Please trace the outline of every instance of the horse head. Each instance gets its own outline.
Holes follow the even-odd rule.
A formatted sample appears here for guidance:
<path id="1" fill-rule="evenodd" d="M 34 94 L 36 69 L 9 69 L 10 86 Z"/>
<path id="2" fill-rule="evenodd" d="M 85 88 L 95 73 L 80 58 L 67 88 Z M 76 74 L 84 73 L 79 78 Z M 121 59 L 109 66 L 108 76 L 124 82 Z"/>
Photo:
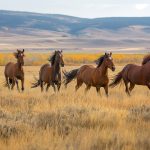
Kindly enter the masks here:
<path id="1" fill-rule="evenodd" d="M 24 49 L 22 50 L 18 50 L 18 48 L 16 53 L 14 53 L 14 55 L 16 58 L 19 64 L 21 64 L 23 67 L 24 63 L 24 55 L 25 57 L 24 53 Z"/>
<path id="2" fill-rule="evenodd" d="M 105 53 L 104 58 L 104 62 L 106 67 L 107 67 L 113 71 L 115 71 L 115 66 L 113 62 L 112 53 L 112 52 L 108 53 Z"/>
<path id="3" fill-rule="evenodd" d="M 60 50 L 56 51 L 55 52 L 55 56 L 56 54 L 55 59 L 56 63 L 58 63 L 62 66 L 60 67 L 64 67 L 64 66 L 63 53 L 62 55 L 63 51 L 62 50 L 58 51 Z"/>

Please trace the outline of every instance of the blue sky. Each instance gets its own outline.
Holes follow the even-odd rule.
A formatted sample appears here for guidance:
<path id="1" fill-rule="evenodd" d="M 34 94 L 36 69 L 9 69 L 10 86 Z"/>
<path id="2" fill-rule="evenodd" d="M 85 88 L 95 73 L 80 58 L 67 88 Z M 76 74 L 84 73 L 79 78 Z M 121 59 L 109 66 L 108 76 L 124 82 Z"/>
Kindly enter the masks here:
<path id="1" fill-rule="evenodd" d="M 150 0 L 0 0 L 0 9 L 5 10 L 9 10 L 26 11 L 43 13 L 62 14 L 74 16 L 90 18 L 104 17 L 121 16 L 150 16 Z"/>

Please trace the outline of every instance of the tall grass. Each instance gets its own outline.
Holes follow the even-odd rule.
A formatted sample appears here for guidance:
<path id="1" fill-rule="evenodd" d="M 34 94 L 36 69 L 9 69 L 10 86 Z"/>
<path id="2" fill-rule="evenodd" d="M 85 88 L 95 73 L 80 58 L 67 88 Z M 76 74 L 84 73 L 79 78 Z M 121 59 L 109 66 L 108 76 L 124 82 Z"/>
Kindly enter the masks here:
<path id="1" fill-rule="evenodd" d="M 89 53 L 64 53 L 64 59 L 66 64 L 69 65 L 76 65 L 88 63 L 92 63 L 103 54 L 95 53 L 97 54 Z M 25 61 L 25 65 L 30 66 L 37 66 L 47 62 L 48 59 L 51 54 L 47 53 L 26 53 Z M 144 56 L 143 54 L 113 54 L 114 62 L 121 65 L 127 63 L 140 63 Z M 15 61 L 13 54 L 7 54 L 4 53 L 0 54 L 0 65 L 5 65 L 8 61 Z"/>
<path id="2" fill-rule="evenodd" d="M 134 89 L 131 97 L 127 96 L 124 91 L 124 86 L 111 89 L 110 90 L 108 99 L 104 94 L 104 90 L 101 88 L 102 97 L 97 95 L 94 87 L 85 96 L 84 91 L 85 86 L 84 86 L 76 92 L 74 91 L 75 81 L 70 84 L 66 90 L 62 85 L 61 91 L 58 93 L 54 93 L 51 87 L 48 93 L 45 92 L 41 93 L 39 88 L 31 90 L 30 85 L 33 80 L 33 75 L 38 75 L 39 67 L 30 67 L 25 67 L 25 93 L 18 93 L 15 88 L 14 91 L 10 91 L 6 88 L 0 85 L 0 149 L 5 150 L 11 149 L 12 150 L 61 150 L 127 150 L 150 150 L 150 103 L 149 99 L 150 95 L 148 88 L 138 86 Z M 4 81 L 4 77 L 2 73 L 5 67 L 0 67 L 0 82 Z M 117 70 L 115 74 L 123 68 L 117 66 Z M 75 67 L 71 66 L 66 68 L 67 71 Z M 114 74 L 110 71 L 110 79 Z"/>

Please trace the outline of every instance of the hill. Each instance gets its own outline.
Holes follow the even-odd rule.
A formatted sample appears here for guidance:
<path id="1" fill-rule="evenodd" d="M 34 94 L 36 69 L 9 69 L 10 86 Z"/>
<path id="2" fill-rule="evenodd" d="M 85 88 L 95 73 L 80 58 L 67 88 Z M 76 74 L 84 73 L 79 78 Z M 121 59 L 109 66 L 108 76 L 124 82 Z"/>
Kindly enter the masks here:
<path id="1" fill-rule="evenodd" d="M 57 47 L 70 48 L 93 48 L 106 47 L 108 48 L 113 47 L 117 48 L 118 47 L 124 47 L 128 48 L 135 47 L 142 47 L 147 48 L 150 42 L 150 17 L 123 17 L 101 18 L 90 19 L 86 18 L 81 18 L 63 15 L 55 14 L 43 14 L 27 12 L 21 12 L 0 10 L 0 35 L 2 40 L 0 42 L 0 49 L 4 48 L 9 49 L 10 47 L 17 48 L 15 47 L 36 48 L 53 48 Z"/>

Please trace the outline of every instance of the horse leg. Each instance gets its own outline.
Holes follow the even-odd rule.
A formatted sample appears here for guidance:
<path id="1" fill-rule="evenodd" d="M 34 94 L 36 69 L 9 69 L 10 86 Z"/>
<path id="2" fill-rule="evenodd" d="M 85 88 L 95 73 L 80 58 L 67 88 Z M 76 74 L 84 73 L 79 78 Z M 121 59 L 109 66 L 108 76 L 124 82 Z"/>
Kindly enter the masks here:
<path id="1" fill-rule="evenodd" d="M 150 91 L 150 81 L 147 85 L 147 86 L 149 89 Z"/>
<path id="2" fill-rule="evenodd" d="M 82 86 L 83 82 L 77 79 L 77 86 L 76 84 L 75 89 L 76 91 Z"/>
<path id="3" fill-rule="evenodd" d="M 100 89 L 100 87 L 96 87 L 97 94 L 100 96 L 101 96 Z"/>
<path id="4" fill-rule="evenodd" d="M 10 89 L 9 80 L 10 79 L 6 76 L 5 75 L 6 83 L 7 86 L 9 90 Z"/>
<path id="5" fill-rule="evenodd" d="M 22 86 L 21 90 L 24 91 L 24 78 L 22 78 L 21 81 L 21 86 Z"/>
<path id="6" fill-rule="evenodd" d="M 129 91 L 131 92 L 135 86 L 135 83 L 134 85 L 131 81 L 130 84 Z"/>
<path id="7" fill-rule="evenodd" d="M 57 84 L 57 88 L 59 92 L 61 85 L 61 84 L 59 81 Z"/>
<path id="8" fill-rule="evenodd" d="M 86 85 L 85 92 L 86 95 L 87 91 L 92 87 L 90 85 Z"/>
<path id="9" fill-rule="evenodd" d="M 11 89 L 12 91 L 15 85 L 15 81 L 16 80 L 12 79 L 12 84 Z"/>
<path id="10" fill-rule="evenodd" d="M 61 71 L 58 75 L 58 79 L 57 88 L 59 92 L 61 85 Z"/>
<path id="11" fill-rule="evenodd" d="M 48 82 L 46 89 L 46 91 L 47 93 L 50 86 L 50 84 Z"/>
<path id="12" fill-rule="evenodd" d="M 15 81 L 17 86 L 17 89 L 20 93 L 19 85 L 18 84 L 18 80 L 16 79 Z"/>
<path id="13" fill-rule="evenodd" d="M 56 88 L 54 82 L 51 83 L 51 84 L 54 90 L 54 92 L 56 92 Z"/>
<path id="14" fill-rule="evenodd" d="M 106 96 L 108 97 L 108 85 L 105 85 L 104 88 Z"/>
<path id="15" fill-rule="evenodd" d="M 126 94 L 130 96 L 130 94 L 128 86 L 128 81 L 124 80 L 125 88 L 125 92 L 128 93 Z"/>
<path id="16" fill-rule="evenodd" d="M 41 92 L 43 92 L 43 81 L 40 81 Z"/>

